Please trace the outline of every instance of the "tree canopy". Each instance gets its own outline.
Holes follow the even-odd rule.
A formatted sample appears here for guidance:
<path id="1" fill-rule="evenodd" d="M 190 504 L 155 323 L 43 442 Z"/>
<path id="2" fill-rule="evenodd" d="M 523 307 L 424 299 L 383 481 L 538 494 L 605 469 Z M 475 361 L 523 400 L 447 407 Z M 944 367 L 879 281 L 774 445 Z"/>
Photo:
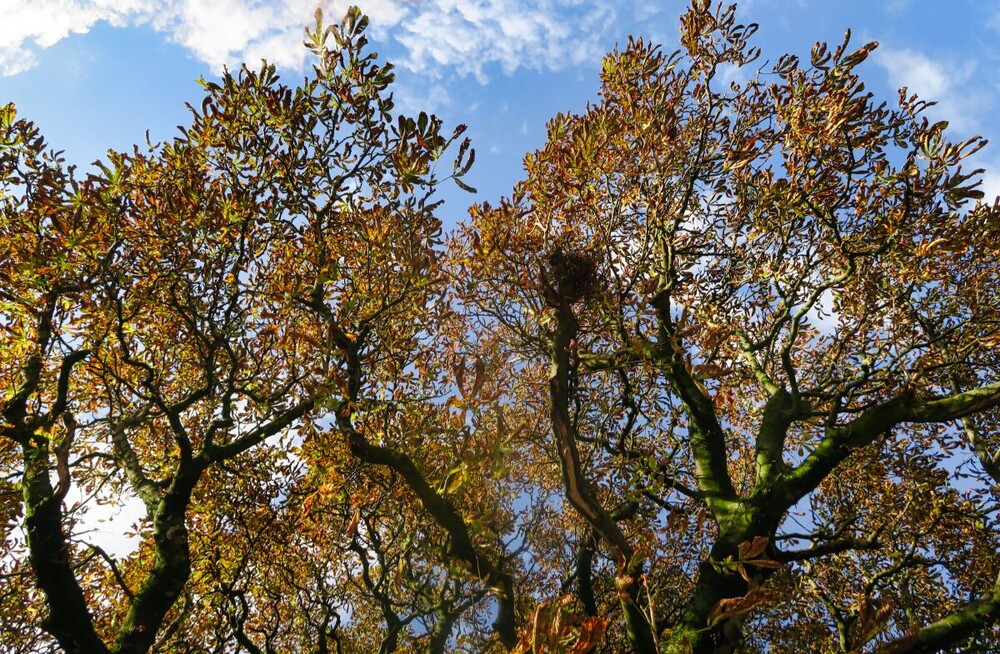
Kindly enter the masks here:
<path id="1" fill-rule="evenodd" d="M 306 30 L 315 68 L 299 87 L 287 87 L 268 63 L 203 82 L 205 98 L 175 139 L 114 153 L 81 178 L 9 104 L 0 113 L 0 653 L 409 652 L 881 652 L 992 651 L 1000 646 L 1000 201 L 984 201 L 979 171 L 961 167 L 986 141 L 954 142 L 905 88 L 891 104 L 868 92 L 859 73 L 875 45 L 816 45 L 806 63 L 789 54 L 766 63 L 750 42 L 757 26 L 737 24 L 734 7 L 695 0 L 683 16 L 677 53 L 635 38 L 605 57 L 598 100 L 581 113 L 553 117 L 545 147 L 525 157 L 525 177 L 506 198 L 472 206 L 467 221 L 446 232 L 437 216 L 439 185 L 461 181 L 475 159 L 462 125 L 448 132 L 434 115 L 397 116 L 391 95 L 392 68 L 368 50 L 362 13 Z M 89 541 L 88 511 L 131 500 L 143 508 L 131 530 L 136 550 L 118 557 Z"/>

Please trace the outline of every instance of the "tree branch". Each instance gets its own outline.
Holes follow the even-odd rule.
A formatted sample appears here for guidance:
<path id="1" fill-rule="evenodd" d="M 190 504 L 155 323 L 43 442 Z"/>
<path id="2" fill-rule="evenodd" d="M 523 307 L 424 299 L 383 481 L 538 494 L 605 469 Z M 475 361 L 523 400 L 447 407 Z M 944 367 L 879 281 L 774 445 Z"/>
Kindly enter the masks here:
<path id="1" fill-rule="evenodd" d="M 633 548 L 613 518 L 601 505 L 594 494 L 589 481 L 583 473 L 577 442 L 578 434 L 569 413 L 570 391 L 570 349 L 578 328 L 578 323 L 567 300 L 563 298 L 557 307 L 556 331 L 553 335 L 551 355 L 552 359 L 549 378 L 550 398 L 550 417 L 560 461 L 565 492 L 570 503 L 612 550 L 620 574 L 616 580 L 625 617 L 626 627 L 636 652 L 656 652 L 655 641 L 649 621 L 640 606 L 640 580 L 645 561 L 636 555 Z"/>
<path id="2" fill-rule="evenodd" d="M 22 483 L 25 508 L 25 523 L 31 563 L 38 586 L 44 592 L 49 612 L 42 625 L 68 654 L 106 654 L 110 651 L 97 634 L 82 590 L 74 574 L 70 559 L 71 547 L 63 530 L 61 501 L 54 492 L 49 476 L 50 465 L 47 439 L 36 445 L 30 443 L 31 438 L 25 437 L 23 448 L 24 469 Z"/>
<path id="3" fill-rule="evenodd" d="M 915 632 L 891 642 L 878 650 L 875 654 L 933 654 L 951 646 L 956 645 L 974 634 L 984 626 L 1000 621 L 1000 578 L 998 578 L 993 587 L 987 594 L 932 623 L 921 628 Z"/>
<path id="4" fill-rule="evenodd" d="M 824 438 L 796 469 L 786 475 L 786 481 L 781 488 L 784 502 L 790 506 L 817 487 L 835 467 L 851 455 L 851 450 L 869 445 L 879 436 L 899 424 L 910 422 L 923 423 L 940 423 L 960 419 L 978 412 L 1000 405 L 1000 382 L 944 397 L 925 401 L 917 400 L 911 392 L 907 392 L 881 404 L 867 409 L 845 425 L 828 427 Z"/>
<path id="5" fill-rule="evenodd" d="M 338 415 L 338 426 L 347 437 L 352 454 L 367 464 L 386 466 L 400 475 L 417 497 L 423 507 L 449 536 L 449 555 L 468 566 L 469 572 L 495 590 L 498 604 L 498 612 L 493 626 L 504 646 L 510 649 L 516 645 L 518 640 L 515 619 L 513 576 L 498 567 L 476 547 L 462 517 L 449 502 L 438 494 L 407 455 L 393 449 L 372 444 L 354 428 L 349 417 L 342 413 Z"/>

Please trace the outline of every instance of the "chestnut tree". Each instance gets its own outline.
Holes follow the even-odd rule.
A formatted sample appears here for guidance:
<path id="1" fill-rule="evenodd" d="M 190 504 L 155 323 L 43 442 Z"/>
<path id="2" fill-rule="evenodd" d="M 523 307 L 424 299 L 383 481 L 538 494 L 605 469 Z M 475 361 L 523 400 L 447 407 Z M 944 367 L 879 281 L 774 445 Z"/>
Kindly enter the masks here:
<path id="1" fill-rule="evenodd" d="M 315 67 L 297 87 L 286 86 L 267 63 L 202 82 L 206 96 L 176 138 L 110 154 L 82 179 L 9 104 L 0 115 L 0 652 L 576 652 L 889 652 L 990 651 L 1000 647 L 1000 291 L 1000 202 L 986 201 L 965 161 L 986 143 L 978 137 L 956 143 L 905 88 L 892 104 L 875 98 L 860 78 L 874 45 L 816 45 L 806 62 L 788 54 L 766 64 L 751 41 L 757 26 L 737 24 L 735 7 L 694 0 L 681 21 L 681 49 L 673 53 L 636 38 L 604 58 L 599 98 L 582 113 L 555 116 L 545 146 L 525 158 L 525 177 L 506 198 L 473 206 L 467 221 L 446 234 L 437 213 L 439 184 L 460 181 L 475 157 L 460 127 L 449 133 L 435 116 L 395 114 L 391 68 L 367 50 L 366 19 L 354 8 L 338 24 L 306 30 Z M 127 500 L 137 506 L 128 555 L 105 551 L 88 535 L 97 512 Z"/>

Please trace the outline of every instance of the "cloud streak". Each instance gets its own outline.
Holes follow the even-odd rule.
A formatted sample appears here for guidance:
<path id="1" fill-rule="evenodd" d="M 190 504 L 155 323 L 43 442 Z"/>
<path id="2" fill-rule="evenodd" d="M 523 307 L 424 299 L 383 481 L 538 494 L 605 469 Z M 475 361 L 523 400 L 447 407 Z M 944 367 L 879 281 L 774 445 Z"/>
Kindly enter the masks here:
<path id="1" fill-rule="evenodd" d="M 0 75 L 7 76 L 26 71 L 35 65 L 37 49 L 49 47 L 74 33 L 87 33 L 98 21 L 105 21 L 116 26 L 141 23 L 149 19 L 153 4 L 145 0 L 21 0 L 13 0 L 3 11 L 3 19 L 0 23 Z"/>
<path id="2" fill-rule="evenodd" d="M 599 58 L 603 51 L 601 39 L 615 15 L 613 5 L 597 0 L 402 0 L 369 0 L 362 8 L 371 18 L 375 37 L 401 47 L 401 54 L 393 57 L 397 64 L 418 73 L 433 74 L 443 70 L 485 79 L 493 68 L 509 74 L 520 68 L 557 70 Z M 22 73 L 35 65 L 38 52 L 74 34 L 84 34 L 101 20 L 120 27 L 147 25 L 183 47 L 217 72 L 245 61 L 252 63 L 264 58 L 284 69 L 301 70 L 307 54 L 302 45 L 303 27 L 310 23 L 318 0 L 217 0 L 209 4 L 200 0 L 14 0 L 0 26 L 0 76 Z M 343 0 L 326 0 L 321 4 L 329 21 L 340 17 L 351 2 Z"/>
<path id="3" fill-rule="evenodd" d="M 929 119 L 949 121 L 949 138 L 958 140 L 980 133 L 990 125 L 991 113 L 998 104 L 997 88 L 983 82 L 988 77 L 974 59 L 951 60 L 934 59 L 913 49 L 879 48 L 876 60 L 888 73 L 889 83 L 896 87 L 906 87 L 910 93 L 915 93 L 923 100 L 937 102 L 926 111 Z M 980 168 L 985 170 L 980 188 L 985 194 L 984 201 L 991 204 L 1000 196 L 1000 156 L 995 145 L 991 143 L 987 148 L 963 163 L 965 170 Z"/>
<path id="4" fill-rule="evenodd" d="M 975 131 L 980 121 L 980 114 L 988 104 L 987 99 L 977 92 L 974 83 L 977 65 L 973 59 L 957 62 L 935 60 L 919 52 L 907 49 L 898 49 L 882 46 L 877 51 L 876 60 L 888 73 L 890 84 L 898 88 L 906 87 L 910 93 L 916 93 L 921 99 L 938 103 L 928 111 L 932 117 L 948 120 L 953 127 L 964 133 Z"/>

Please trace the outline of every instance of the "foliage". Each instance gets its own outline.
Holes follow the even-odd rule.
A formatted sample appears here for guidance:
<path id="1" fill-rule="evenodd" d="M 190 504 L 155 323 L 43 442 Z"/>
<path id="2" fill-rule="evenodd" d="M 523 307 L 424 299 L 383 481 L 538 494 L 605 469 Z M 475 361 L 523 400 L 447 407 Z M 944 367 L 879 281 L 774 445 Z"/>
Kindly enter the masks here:
<path id="1" fill-rule="evenodd" d="M 394 116 L 391 68 L 366 51 L 366 20 L 355 8 L 338 24 L 306 31 L 315 69 L 296 89 L 286 87 L 268 64 L 203 83 L 206 99 L 174 140 L 113 153 L 82 181 L 10 105 L 0 111 L 0 537 L 2 652 L 710 652 L 876 652 L 987 651 L 1000 647 L 1000 524 L 997 519 L 1000 479 L 1000 203 L 983 203 L 978 174 L 961 165 L 984 141 L 950 142 L 945 124 L 925 119 L 926 103 L 902 90 L 896 107 L 874 99 L 858 72 L 875 45 L 815 46 L 807 64 L 790 55 L 764 65 L 749 42 L 757 26 L 736 24 L 734 9 L 696 0 L 682 18 L 682 50 L 672 54 L 638 39 L 604 59 L 600 99 L 583 113 L 553 118 L 545 147 L 525 158 L 526 178 L 496 204 L 473 205 L 468 222 L 446 236 L 435 213 L 438 184 L 461 180 L 475 158 L 461 126 L 448 136 L 435 116 Z M 128 501 L 140 506 L 130 555 L 114 555 L 89 542 L 94 515 Z M 446 177 L 437 171 L 449 149 L 456 152 Z"/>

